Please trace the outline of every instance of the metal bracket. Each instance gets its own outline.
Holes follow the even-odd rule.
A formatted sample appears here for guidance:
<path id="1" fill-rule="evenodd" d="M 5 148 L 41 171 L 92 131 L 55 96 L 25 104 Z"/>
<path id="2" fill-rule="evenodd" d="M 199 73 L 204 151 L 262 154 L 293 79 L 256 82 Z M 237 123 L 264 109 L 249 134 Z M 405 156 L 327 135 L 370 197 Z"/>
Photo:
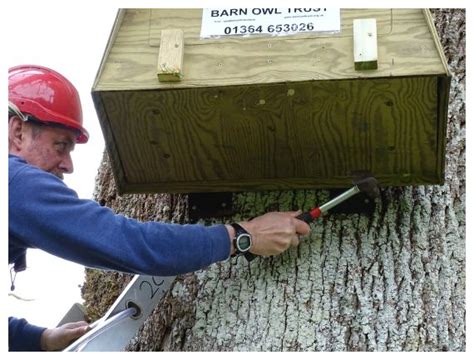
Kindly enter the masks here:
<path id="1" fill-rule="evenodd" d="M 233 201 L 231 192 L 218 192 L 214 193 L 189 193 L 188 196 L 189 218 L 191 223 L 194 223 L 201 219 L 212 217 L 222 217 L 231 216 L 236 213 L 233 209 Z"/>
<path id="2" fill-rule="evenodd" d="M 370 215 L 375 211 L 376 205 L 375 200 L 367 195 L 366 193 L 361 192 L 348 199 L 338 205 L 332 209 L 328 211 L 328 214 L 365 214 Z M 329 197 L 330 199 L 334 198 L 346 190 L 344 189 L 329 189 Z"/>
<path id="3" fill-rule="evenodd" d="M 233 208 L 233 200 L 231 192 L 217 192 L 215 193 L 189 193 L 188 197 L 189 219 L 191 223 L 195 223 L 200 219 L 204 219 L 212 217 L 229 217 L 235 214 L 236 211 Z M 371 198 L 366 194 L 361 192 L 346 200 L 329 211 L 328 214 L 353 214 L 357 213 L 368 214 L 372 214 L 375 210 L 376 205 L 375 200 Z M 334 198 L 347 189 L 328 189 L 330 199 Z M 322 204 L 314 204 L 317 206 Z"/>

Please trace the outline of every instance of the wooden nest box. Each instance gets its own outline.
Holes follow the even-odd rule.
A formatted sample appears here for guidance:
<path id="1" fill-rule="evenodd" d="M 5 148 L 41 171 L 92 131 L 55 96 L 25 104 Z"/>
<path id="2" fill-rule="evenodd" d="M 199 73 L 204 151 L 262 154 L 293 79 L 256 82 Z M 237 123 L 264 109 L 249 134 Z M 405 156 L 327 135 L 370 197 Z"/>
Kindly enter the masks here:
<path id="1" fill-rule="evenodd" d="M 429 11 L 417 9 L 341 9 L 340 14 L 340 33 L 301 33 L 289 36 L 224 36 L 217 38 L 200 38 L 203 9 L 129 9 L 119 10 L 92 92 L 119 192 L 211 192 L 259 190 L 332 188 L 350 186 L 354 171 L 370 171 L 383 186 L 395 186 L 444 183 L 447 108 L 450 83 L 450 75 Z M 376 19 L 373 23 L 363 22 L 361 29 L 354 30 L 359 19 Z M 364 42 L 366 26 L 372 38 Z"/>

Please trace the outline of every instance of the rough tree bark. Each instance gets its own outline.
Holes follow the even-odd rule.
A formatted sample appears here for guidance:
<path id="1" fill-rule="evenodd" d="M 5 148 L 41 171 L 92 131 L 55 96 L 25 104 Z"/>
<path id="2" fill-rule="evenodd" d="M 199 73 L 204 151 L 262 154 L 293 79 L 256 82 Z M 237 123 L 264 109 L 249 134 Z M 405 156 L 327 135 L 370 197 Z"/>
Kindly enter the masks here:
<path id="1" fill-rule="evenodd" d="M 243 257 L 216 264 L 202 271 L 180 276 L 130 346 L 129 350 L 193 350 L 197 351 L 236 350 L 295 350 L 318 351 L 371 350 L 465 351 L 465 52 L 465 10 L 432 10 L 453 78 L 449 108 L 445 185 L 383 189 L 381 198 L 373 215 L 330 215 L 312 225 L 312 234 L 297 248 L 277 257 L 258 259 L 249 264 Z M 182 195 L 117 195 L 106 154 L 97 177 L 96 200 L 132 218 L 187 223 L 187 197 Z M 238 214 L 233 220 L 248 218 L 270 210 L 307 209 L 327 199 L 327 191 L 287 191 L 234 194 L 234 204 Z M 88 270 L 82 293 L 92 318 L 102 315 L 131 277 L 121 274 Z M 229 221 L 229 219 L 203 219 L 207 223 Z"/>

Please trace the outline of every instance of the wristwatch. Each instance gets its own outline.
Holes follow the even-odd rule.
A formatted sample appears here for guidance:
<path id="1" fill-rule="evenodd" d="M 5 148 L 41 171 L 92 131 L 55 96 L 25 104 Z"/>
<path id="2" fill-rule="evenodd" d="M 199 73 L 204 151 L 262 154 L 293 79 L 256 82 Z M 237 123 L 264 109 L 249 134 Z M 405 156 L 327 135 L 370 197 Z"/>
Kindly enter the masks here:
<path id="1" fill-rule="evenodd" d="M 236 223 L 231 224 L 235 231 L 235 236 L 232 241 L 233 241 L 233 245 L 235 249 L 235 256 L 239 255 L 244 254 L 248 261 L 255 256 L 249 252 L 252 245 L 252 237 L 243 227 Z"/>

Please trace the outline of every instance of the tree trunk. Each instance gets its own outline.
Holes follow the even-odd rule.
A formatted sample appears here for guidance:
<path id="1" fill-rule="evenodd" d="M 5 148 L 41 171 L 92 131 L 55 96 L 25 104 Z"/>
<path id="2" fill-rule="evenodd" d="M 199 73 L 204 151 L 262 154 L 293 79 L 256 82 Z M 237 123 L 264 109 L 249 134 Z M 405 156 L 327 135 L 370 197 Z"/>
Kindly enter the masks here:
<path id="1" fill-rule="evenodd" d="M 280 256 L 256 259 L 249 264 L 243 257 L 212 265 L 207 269 L 179 277 L 131 345 L 129 350 L 235 351 L 239 350 L 314 351 L 380 350 L 409 351 L 464 351 L 466 347 L 465 334 L 465 55 L 465 10 L 450 10 L 432 11 L 453 77 L 448 115 L 446 181 L 443 186 L 424 186 L 384 189 L 372 215 L 330 215 L 313 223 L 311 235 L 302 241 L 301 245 Z M 183 195 L 117 195 L 108 160 L 105 155 L 98 177 L 95 199 L 119 212 L 141 220 L 171 221 L 185 224 L 188 220 L 187 197 Z M 231 220 L 245 219 L 273 210 L 307 209 L 328 199 L 328 191 L 287 191 L 281 192 L 236 193 L 233 200 L 238 215 Z M 88 270 L 83 292 L 86 304 L 93 318 L 102 315 L 120 292 L 130 277 L 114 273 Z M 202 219 L 206 223 L 229 221 L 229 219 Z"/>

